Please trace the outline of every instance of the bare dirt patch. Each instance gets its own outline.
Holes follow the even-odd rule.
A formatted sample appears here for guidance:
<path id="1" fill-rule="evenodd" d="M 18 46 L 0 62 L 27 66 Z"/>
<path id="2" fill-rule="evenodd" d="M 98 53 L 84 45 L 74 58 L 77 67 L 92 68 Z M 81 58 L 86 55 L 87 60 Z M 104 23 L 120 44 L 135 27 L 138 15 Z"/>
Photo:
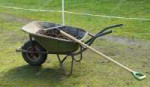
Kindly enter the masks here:
<path id="1" fill-rule="evenodd" d="M 147 47 L 145 48 L 150 47 L 150 41 L 146 40 L 148 41 L 136 39 L 135 38 L 129 39 L 124 37 L 116 36 L 105 36 L 100 38 L 111 42 L 122 44 L 125 45 L 133 46 L 142 47 Z"/>
<path id="2" fill-rule="evenodd" d="M 34 20 L 23 18 L 18 17 L 7 14 L 3 13 L 0 13 L 0 17 L 6 20 L 15 22 L 24 23 L 28 23 L 32 21 Z"/>

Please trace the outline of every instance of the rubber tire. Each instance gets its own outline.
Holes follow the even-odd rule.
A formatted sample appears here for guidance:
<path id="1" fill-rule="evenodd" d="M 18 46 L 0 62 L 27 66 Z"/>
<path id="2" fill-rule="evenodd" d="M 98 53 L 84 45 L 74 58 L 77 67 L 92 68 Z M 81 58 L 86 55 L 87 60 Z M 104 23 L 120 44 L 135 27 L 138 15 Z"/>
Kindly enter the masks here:
<path id="1" fill-rule="evenodd" d="M 22 55 L 24 59 L 29 65 L 34 66 L 39 66 L 43 64 L 46 60 L 47 58 L 47 54 L 37 54 L 40 55 L 40 59 L 39 57 L 38 60 L 34 61 L 36 60 L 32 61 L 33 60 L 29 59 L 29 57 L 27 57 L 27 53 L 23 52 L 22 51 Z M 39 43 L 34 40 L 32 41 L 33 46 L 36 46 L 37 47 L 39 51 L 43 52 L 47 52 L 46 51 Z M 28 41 L 23 45 L 22 49 L 24 50 L 28 50 L 26 49 L 31 48 L 31 42 L 29 41 Z"/>

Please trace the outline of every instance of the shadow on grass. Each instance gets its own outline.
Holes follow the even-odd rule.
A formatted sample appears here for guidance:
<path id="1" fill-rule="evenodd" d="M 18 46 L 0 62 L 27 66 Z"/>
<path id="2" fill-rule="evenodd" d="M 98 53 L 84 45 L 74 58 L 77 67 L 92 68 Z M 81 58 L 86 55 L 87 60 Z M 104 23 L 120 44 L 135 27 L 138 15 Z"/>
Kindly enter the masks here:
<path id="1" fill-rule="evenodd" d="M 48 83 L 48 84 L 52 84 L 56 85 L 56 84 L 60 83 L 61 80 L 64 80 L 65 76 L 66 77 L 68 76 L 62 75 L 62 71 L 63 72 L 59 67 L 58 69 L 44 68 L 42 66 L 38 67 L 27 65 L 22 65 L 24 66 L 17 67 L 12 69 L 8 71 L 4 74 L 3 79 L 7 80 L 11 80 L 18 84 L 19 82 L 19 80 L 21 80 L 25 82 L 25 83 L 29 83 L 30 85 L 31 81 L 36 81 L 37 83 L 40 82 L 43 84 Z"/>

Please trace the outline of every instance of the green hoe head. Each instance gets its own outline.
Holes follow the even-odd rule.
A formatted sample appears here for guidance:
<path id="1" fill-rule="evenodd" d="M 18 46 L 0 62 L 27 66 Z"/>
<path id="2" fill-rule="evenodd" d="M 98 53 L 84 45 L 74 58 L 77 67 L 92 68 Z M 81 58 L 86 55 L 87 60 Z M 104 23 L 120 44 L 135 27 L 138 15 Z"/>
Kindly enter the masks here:
<path id="1" fill-rule="evenodd" d="M 143 74 L 142 73 L 133 71 L 132 73 L 135 78 L 139 80 L 141 80 L 147 77 Z"/>

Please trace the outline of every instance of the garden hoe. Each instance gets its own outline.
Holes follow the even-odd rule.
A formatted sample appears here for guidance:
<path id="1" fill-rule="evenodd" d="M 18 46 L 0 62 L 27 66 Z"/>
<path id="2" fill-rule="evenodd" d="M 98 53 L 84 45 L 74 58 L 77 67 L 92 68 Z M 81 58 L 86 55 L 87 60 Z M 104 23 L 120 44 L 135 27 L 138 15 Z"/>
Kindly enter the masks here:
<path id="1" fill-rule="evenodd" d="M 146 75 L 143 74 L 139 72 L 134 71 L 131 69 L 130 69 L 127 67 L 112 59 L 111 57 L 107 56 L 104 54 L 91 47 L 86 44 L 85 44 L 79 40 L 70 35 L 65 32 L 61 30 L 59 30 L 61 34 L 62 34 L 67 37 L 81 45 L 91 50 L 105 58 L 109 60 L 119 66 L 123 68 L 132 74 L 136 79 L 141 80 L 147 77 L 146 76 Z"/>

